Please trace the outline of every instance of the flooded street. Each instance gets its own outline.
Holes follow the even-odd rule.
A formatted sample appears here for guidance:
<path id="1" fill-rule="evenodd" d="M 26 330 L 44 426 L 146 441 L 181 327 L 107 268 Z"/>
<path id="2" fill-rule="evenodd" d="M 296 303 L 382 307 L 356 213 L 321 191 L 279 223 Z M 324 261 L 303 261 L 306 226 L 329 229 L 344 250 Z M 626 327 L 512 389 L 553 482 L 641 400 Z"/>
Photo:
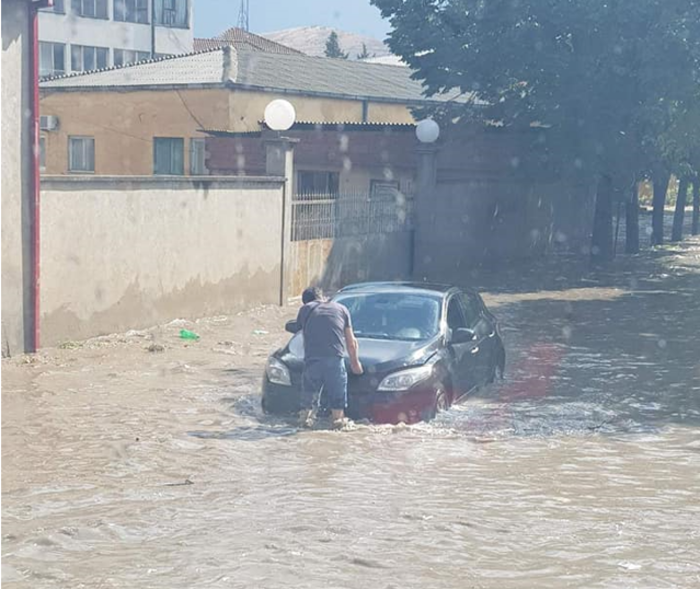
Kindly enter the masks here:
<path id="1" fill-rule="evenodd" d="M 45 350 L 35 357 L 3 360 L 2 423 L 3 587 L 18 588 L 352 587 L 509 588 L 694 588 L 700 581 L 700 238 L 630 258 L 620 258 L 605 272 L 592 271 L 579 259 L 557 256 L 525 270 L 520 267 L 472 277 L 501 321 L 509 357 L 505 379 L 430 423 L 411 427 L 358 426 L 351 431 L 298 431 L 283 421 L 262 417 L 259 407 L 259 382 L 267 354 L 287 339 L 281 327 L 296 309 L 263 308 L 238 316 L 187 322 Z M 202 340 L 188 343 L 176 337 L 182 326 L 198 332 Z"/>

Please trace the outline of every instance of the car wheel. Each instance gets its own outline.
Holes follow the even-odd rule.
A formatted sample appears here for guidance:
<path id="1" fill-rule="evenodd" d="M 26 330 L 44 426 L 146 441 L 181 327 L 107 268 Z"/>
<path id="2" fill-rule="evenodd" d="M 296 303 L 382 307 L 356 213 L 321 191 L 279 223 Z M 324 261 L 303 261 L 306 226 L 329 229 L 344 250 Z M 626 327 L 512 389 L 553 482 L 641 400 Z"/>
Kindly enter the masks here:
<path id="1" fill-rule="evenodd" d="M 438 413 L 445 411 L 449 408 L 449 404 L 447 396 L 443 389 L 441 388 L 436 391 L 435 400 L 433 406 L 425 411 L 422 416 L 422 421 L 430 421 L 434 419 Z"/>
<path id="2" fill-rule="evenodd" d="M 437 396 L 436 401 L 436 414 L 449 410 L 449 404 L 447 396 L 444 391 L 440 391 Z"/>
<path id="3" fill-rule="evenodd" d="M 493 363 L 490 368 L 489 371 L 486 381 L 486 384 L 489 385 L 494 383 L 496 379 L 497 371 L 497 364 Z"/>

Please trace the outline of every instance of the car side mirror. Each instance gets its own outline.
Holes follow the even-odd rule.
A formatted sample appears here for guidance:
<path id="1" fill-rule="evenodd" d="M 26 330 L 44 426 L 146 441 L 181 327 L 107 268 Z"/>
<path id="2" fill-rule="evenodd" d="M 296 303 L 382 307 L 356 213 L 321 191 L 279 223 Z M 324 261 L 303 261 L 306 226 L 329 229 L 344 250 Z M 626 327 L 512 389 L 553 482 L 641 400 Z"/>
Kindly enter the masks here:
<path id="1" fill-rule="evenodd" d="M 301 329 L 301 328 L 296 320 L 291 320 L 286 323 L 285 328 L 286 331 L 292 334 L 295 334 L 302 330 Z"/>
<path id="2" fill-rule="evenodd" d="M 450 343 L 455 344 L 462 344 L 471 342 L 476 339 L 476 335 L 475 331 L 469 328 L 458 328 L 452 331 L 452 335 Z"/>

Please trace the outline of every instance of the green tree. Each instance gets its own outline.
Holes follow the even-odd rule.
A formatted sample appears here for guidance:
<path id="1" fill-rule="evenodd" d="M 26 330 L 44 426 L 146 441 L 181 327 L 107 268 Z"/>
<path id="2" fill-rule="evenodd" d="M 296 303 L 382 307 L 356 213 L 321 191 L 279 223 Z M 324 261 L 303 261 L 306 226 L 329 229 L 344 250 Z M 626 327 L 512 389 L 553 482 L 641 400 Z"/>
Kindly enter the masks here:
<path id="1" fill-rule="evenodd" d="M 357 59 L 360 60 L 369 59 L 367 58 L 374 57 L 368 51 L 367 47 L 365 43 L 362 43 L 362 52 L 358 54 L 357 55 Z"/>
<path id="2" fill-rule="evenodd" d="M 465 122 L 497 120 L 507 127 L 529 127 L 538 122 L 547 124 L 544 156 L 560 175 L 582 177 L 598 184 L 597 208 L 592 251 L 602 260 L 612 255 L 611 200 L 614 193 L 630 194 L 632 187 L 644 176 L 658 177 L 657 187 L 679 163 L 676 151 L 668 148 L 673 121 L 691 105 L 696 95 L 699 47 L 697 26 L 700 5 L 693 0 L 571 0 L 556 2 L 547 0 L 371 0 L 392 23 L 388 46 L 413 68 L 430 96 L 455 90 L 480 98 L 480 108 L 471 104 L 434 110 L 431 114 Z M 698 136 L 698 128 L 688 130 Z"/>
<path id="3" fill-rule="evenodd" d="M 325 56 L 332 58 L 348 59 L 349 55 L 348 53 L 343 52 L 340 46 L 338 36 L 336 32 L 332 30 L 326 43 Z"/>

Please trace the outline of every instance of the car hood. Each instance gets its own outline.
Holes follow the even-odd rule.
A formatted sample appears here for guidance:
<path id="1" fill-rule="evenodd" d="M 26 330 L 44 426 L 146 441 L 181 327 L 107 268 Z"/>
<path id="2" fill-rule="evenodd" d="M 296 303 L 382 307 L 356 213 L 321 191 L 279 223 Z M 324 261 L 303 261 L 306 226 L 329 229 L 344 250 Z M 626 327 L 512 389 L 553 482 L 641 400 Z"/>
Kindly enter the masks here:
<path id="1" fill-rule="evenodd" d="M 416 366 L 425 363 L 437 350 L 439 346 L 439 338 L 427 341 L 418 341 L 378 340 L 374 339 L 358 338 L 360 359 L 365 369 L 370 369 L 374 372 L 390 371 L 406 366 Z M 281 359 L 290 366 L 301 365 L 304 359 L 303 346 L 303 334 L 297 334 L 292 338 L 287 346 L 278 354 Z"/>

